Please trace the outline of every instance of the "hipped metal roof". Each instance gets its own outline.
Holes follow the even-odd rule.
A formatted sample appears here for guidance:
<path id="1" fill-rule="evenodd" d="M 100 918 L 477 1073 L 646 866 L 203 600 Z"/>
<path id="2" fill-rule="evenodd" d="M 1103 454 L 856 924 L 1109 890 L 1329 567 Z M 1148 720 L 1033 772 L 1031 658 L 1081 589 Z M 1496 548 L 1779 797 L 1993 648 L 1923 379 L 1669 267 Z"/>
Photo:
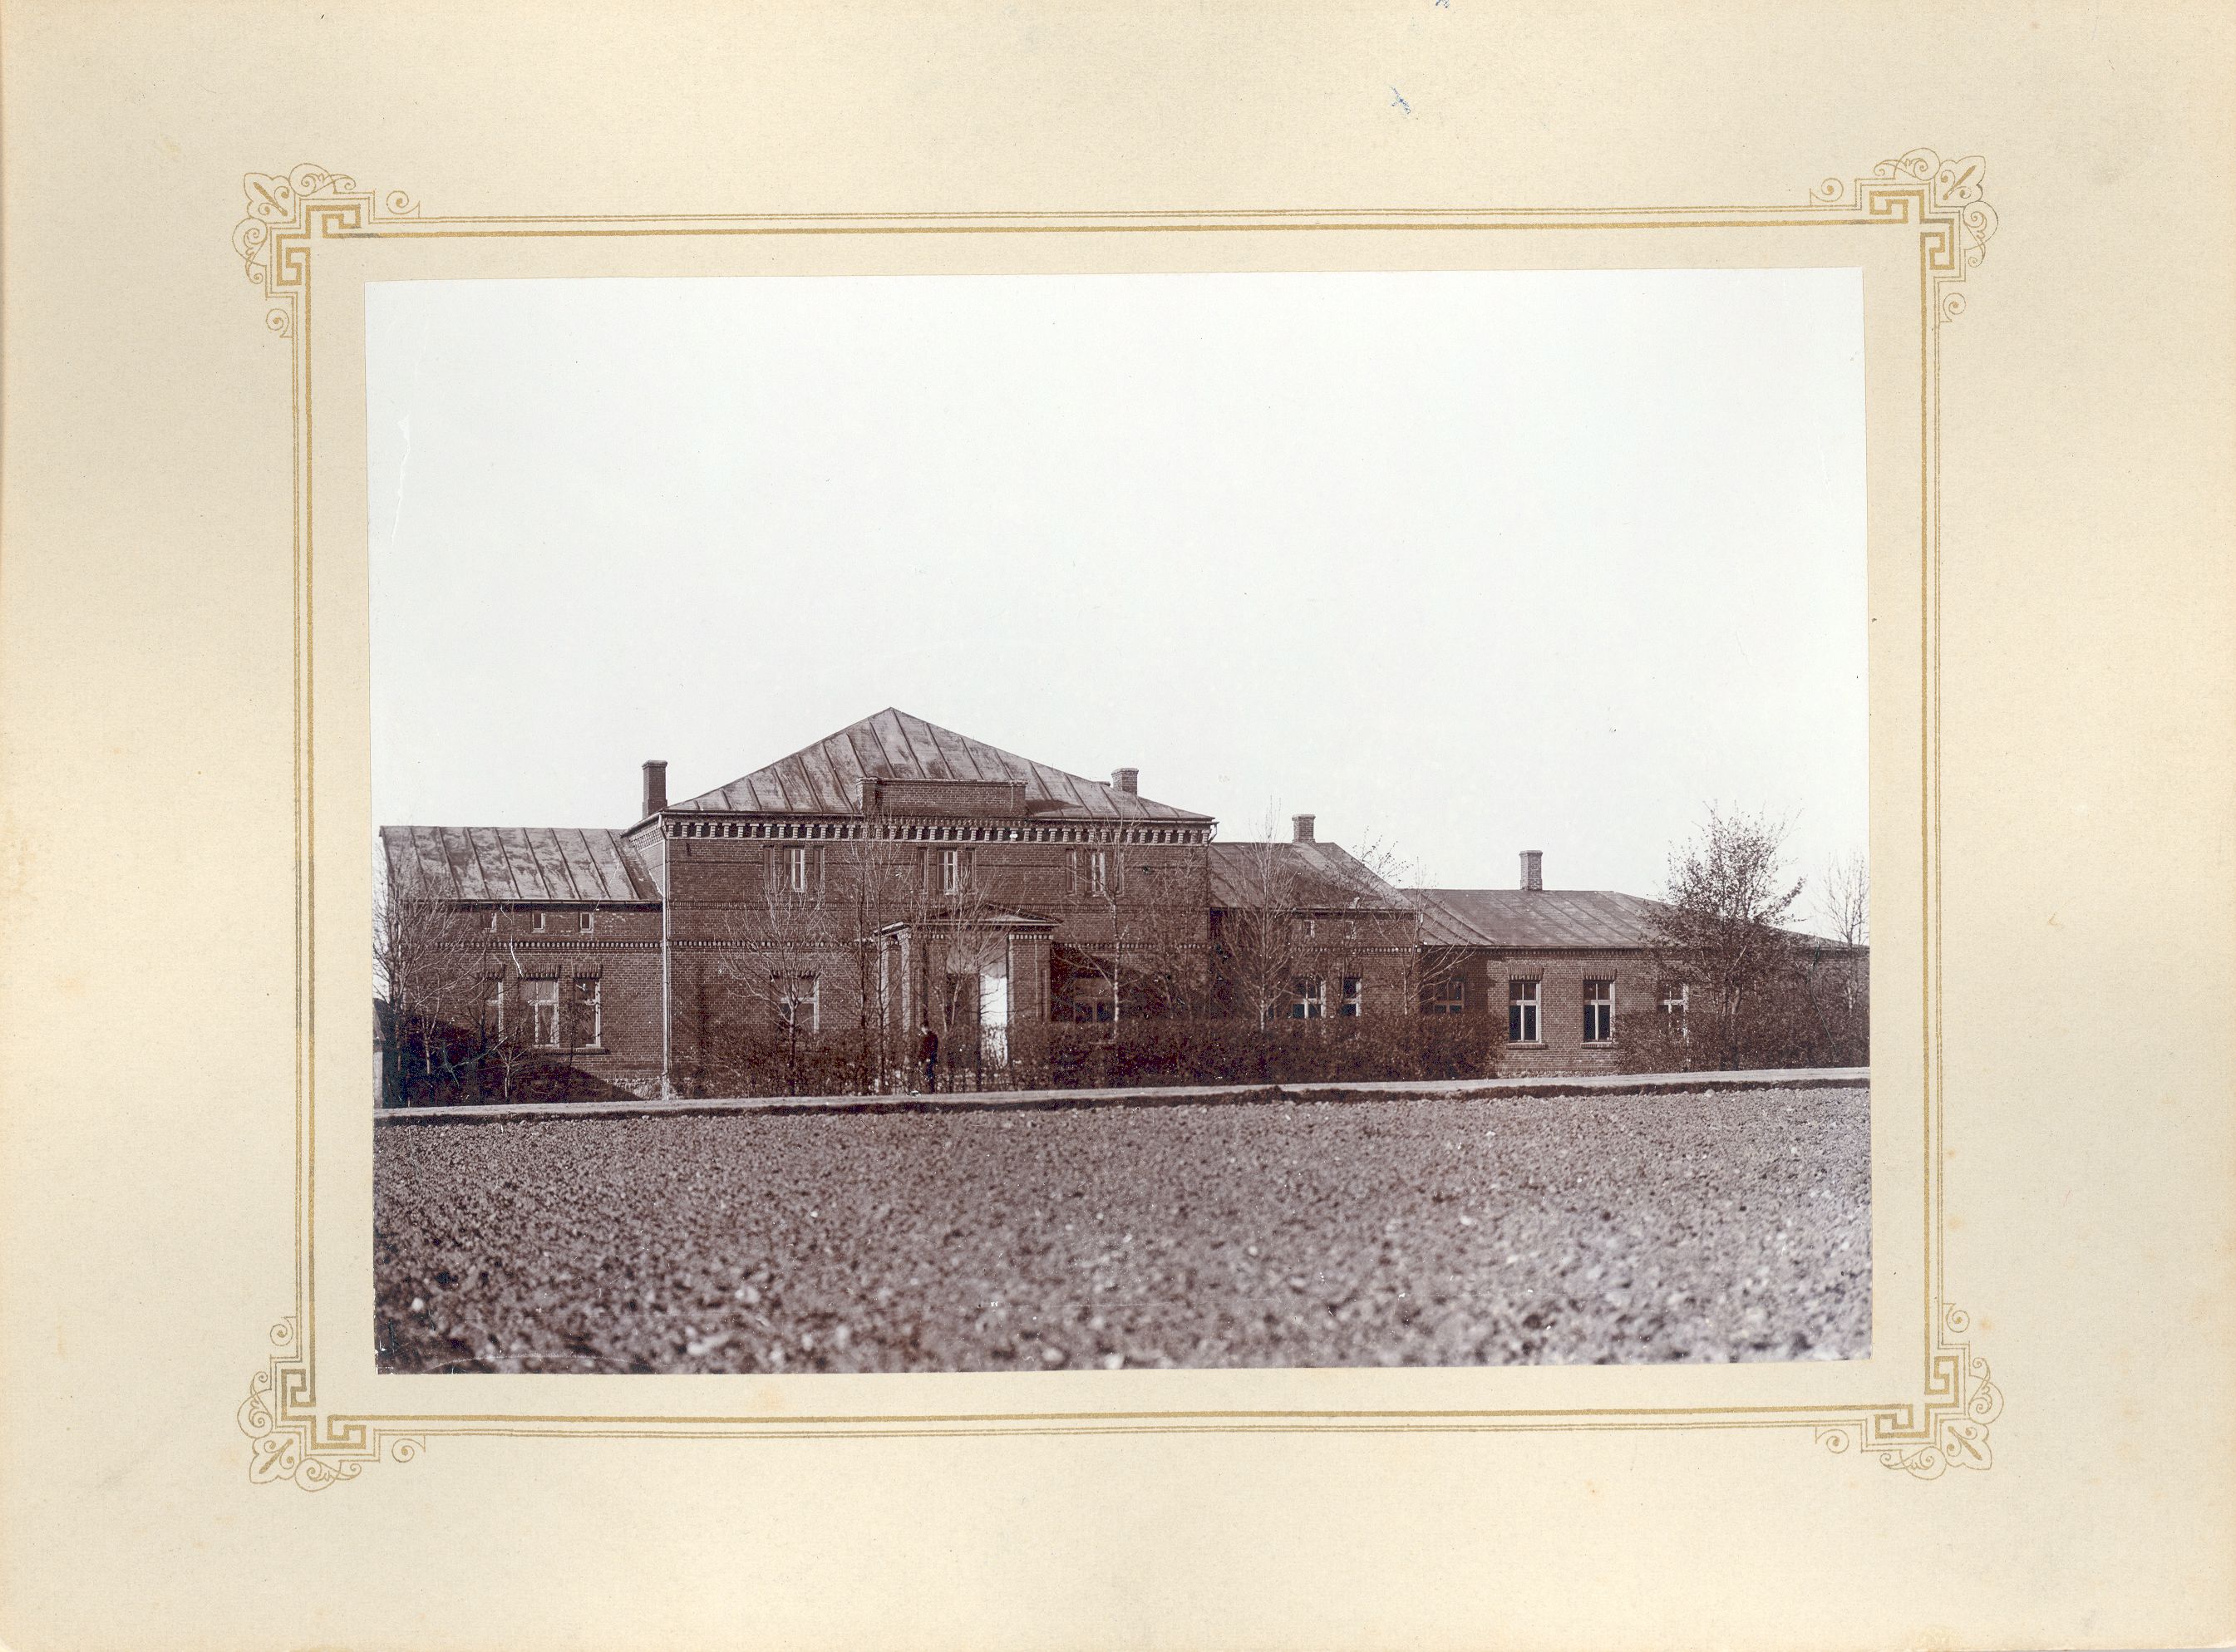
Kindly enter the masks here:
<path id="1" fill-rule="evenodd" d="M 381 828 L 380 836 L 392 888 L 426 897 L 472 901 L 589 903 L 650 903 L 659 900 L 658 891 L 643 863 L 620 832 L 599 829 L 391 826 Z"/>
<path id="2" fill-rule="evenodd" d="M 1433 945 L 1541 947 L 1549 947 L 1634 948 L 1650 946 L 1655 902 L 1619 892 L 1510 889 L 1414 889 L 1407 892 L 1420 908 L 1422 941 Z"/>
<path id="3" fill-rule="evenodd" d="M 1227 911 L 1266 908 L 1296 910 L 1404 910 L 1411 904 L 1406 895 L 1393 888 L 1338 845 L 1319 842 L 1215 842 L 1209 845 L 1212 905 Z"/>
<path id="4" fill-rule="evenodd" d="M 1019 783 L 1035 816 L 1043 818 L 1209 822 L 1210 817 L 1148 799 L 1006 751 L 889 707 L 799 751 L 714 790 L 669 806 L 677 810 L 833 814 L 857 811 L 864 778 Z"/>

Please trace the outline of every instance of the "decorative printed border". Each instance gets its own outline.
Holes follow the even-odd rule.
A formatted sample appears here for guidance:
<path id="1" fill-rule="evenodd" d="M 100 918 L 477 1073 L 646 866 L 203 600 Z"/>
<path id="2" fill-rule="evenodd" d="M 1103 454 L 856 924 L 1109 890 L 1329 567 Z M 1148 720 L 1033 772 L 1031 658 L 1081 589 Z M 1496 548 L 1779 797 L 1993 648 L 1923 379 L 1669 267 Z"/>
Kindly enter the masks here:
<path id="1" fill-rule="evenodd" d="M 411 1460 L 432 1434 L 735 1439 L 955 1434 L 1735 1427 L 1809 1428 L 1829 1452 L 1866 1454 L 1921 1479 L 1992 1465 L 1988 1430 L 2003 1406 L 1985 1359 L 1971 1349 L 1969 1316 L 1943 1295 L 1939 809 L 1939 328 L 1964 312 L 1963 282 L 1980 265 L 1999 220 L 1983 195 L 1983 161 L 1917 148 L 1851 180 L 1825 179 L 1804 206 L 1089 213 L 424 218 L 410 195 L 362 189 L 352 178 L 310 165 L 243 178 L 247 209 L 232 238 L 247 277 L 272 301 L 266 328 L 291 344 L 294 428 L 295 710 L 298 1045 L 296 1066 L 295 1312 L 272 1328 L 273 1349 L 236 1415 L 251 1444 L 251 1479 L 317 1490 L 356 1477 L 369 1462 Z M 326 1416 L 318 1407 L 312 1315 L 312 917 L 314 871 L 310 855 L 308 303 L 313 249 L 321 239 L 383 237 L 1126 232 L 1206 230 L 1781 227 L 1809 225 L 1889 226 L 1917 236 L 1924 347 L 1921 385 L 1924 421 L 1924 681 L 1926 1347 L 1921 1392 L 1913 1399 L 1858 1406 L 1582 1410 L 1091 1413 L 898 1416 L 681 1417 Z"/>

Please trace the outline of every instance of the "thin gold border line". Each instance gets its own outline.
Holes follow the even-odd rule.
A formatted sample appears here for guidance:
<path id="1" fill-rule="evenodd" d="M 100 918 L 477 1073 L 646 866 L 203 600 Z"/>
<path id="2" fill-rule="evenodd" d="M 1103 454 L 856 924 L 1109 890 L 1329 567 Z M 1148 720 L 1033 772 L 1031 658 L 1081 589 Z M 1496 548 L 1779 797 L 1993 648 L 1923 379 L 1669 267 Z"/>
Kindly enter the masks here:
<path id="1" fill-rule="evenodd" d="M 1936 1222 L 1935 1079 L 1930 1055 L 1937 1007 L 1931 989 L 1937 948 L 1933 937 L 1930 869 L 1933 852 L 1931 673 L 1932 600 L 1929 578 L 1932 524 L 1930 497 L 1936 476 L 1925 451 L 1930 439 L 1927 405 L 1934 325 L 1931 255 L 1924 235 L 1918 243 L 1921 331 L 1919 344 L 1920 390 L 1919 534 L 1920 564 L 1920 762 L 1921 937 L 1921 1078 L 1924 1090 L 1922 1126 L 1926 1186 L 1920 1218 L 1924 1228 L 1924 1262 L 1921 1284 L 1924 1293 L 1925 1381 L 1930 1386 L 1937 1341 L 1934 1326 L 1939 1272 L 1935 1257 Z"/>
<path id="2" fill-rule="evenodd" d="M 1901 214 L 1793 216 L 1792 208 L 1503 209 L 1506 217 L 1565 214 L 1572 222 L 1454 221 L 1482 209 L 1393 209 L 1372 214 L 1274 209 L 1227 221 L 1209 214 L 1103 214 L 1151 221 L 1091 223 L 1065 214 L 1006 215 L 1009 221 L 990 222 L 964 215 L 822 215 L 814 220 L 776 217 L 379 219 L 370 211 L 374 228 L 334 226 L 323 214 L 307 213 L 299 243 L 302 269 L 299 371 L 291 375 L 291 412 L 295 416 L 299 596 L 298 872 L 304 963 L 296 986 L 305 1059 L 299 1065 L 296 1128 L 302 1184 L 297 1203 L 303 1242 L 297 1250 L 298 1305 L 303 1309 L 304 1397 L 315 1394 L 315 801 L 310 796 L 314 742 L 311 544 L 311 250 L 320 239 L 602 239 L 623 236 L 894 233 L 1122 233 L 1181 230 L 1578 228 L 1578 229 L 1871 227 L 1894 226 L 1920 232 L 1922 410 L 1922 673 L 1926 701 L 1921 849 L 1925 859 L 1927 1202 L 1924 1395 L 1922 1400 L 1798 1406 L 1537 1410 L 962 1413 L 957 1421 L 1068 1422 L 1118 1419 L 1131 1426 L 1057 1430 L 983 1430 L 996 1432 L 1153 1432 L 1131 1419 L 1227 1418 L 1281 1432 L 1277 1419 L 1293 1418 L 1438 1419 L 1440 1427 L 1482 1419 L 1486 1428 L 1554 1426 L 1504 1420 L 1528 1417 L 1602 1419 L 1560 1427 L 1805 1426 L 1810 1419 L 1882 1416 L 1916 1427 L 1920 1409 L 1962 1400 L 1962 1350 L 1941 1347 L 1935 1328 L 1943 1262 L 1932 1224 L 1944 1214 L 1938 1143 L 1942 1139 L 1942 1045 L 1937 1023 L 1941 954 L 1935 920 L 1941 869 L 1938 866 L 1938 468 L 1933 445 L 1939 439 L 1938 318 L 1933 302 L 1932 247 L 1926 232 L 1942 230 L 1962 260 L 1950 216 L 1932 211 L 1923 190 L 1905 190 Z M 772 1426 L 852 1425 L 849 1431 L 888 1435 L 926 1420 L 924 1415 L 815 1417 L 811 1419 L 515 1417 L 464 1413 L 417 1417 L 365 1413 L 326 1419 L 327 1430 L 351 1425 L 359 1431 L 389 1423 L 435 1426 L 420 1432 L 543 1436 L 582 1432 L 567 1423 L 644 1423 L 643 1437 L 680 1437 L 679 1429 L 717 1423 L 729 1432 L 715 1438 L 770 1437 Z M 531 1425 L 516 1432 L 442 1426 L 444 1423 L 512 1421 Z M 452 225 L 570 224 L 553 230 L 460 229 Z M 1934 1382 L 1944 1362 L 1949 1368 L 1950 1392 L 1941 1394 Z M 661 229 L 601 228 L 611 224 L 660 223 Z M 1579 210 L 1617 221 L 1573 221 Z M 1224 1424 L 1154 1432 L 1217 1432 Z M 1735 220 L 1710 216 L 1724 213 L 1746 213 Z"/>
<path id="3" fill-rule="evenodd" d="M 1568 230 L 1620 231 L 1647 229 L 1865 227 L 1906 220 L 1809 218 L 1687 221 L 1615 220 L 1601 222 L 1441 222 L 1427 223 L 1337 222 L 1102 225 L 965 224 L 837 225 L 810 223 L 760 226 L 712 224 L 697 228 L 497 228 L 477 229 L 417 227 L 432 220 L 385 220 L 380 227 L 328 231 L 332 239 L 353 240 L 484 239 L 608 239 L 719 237 L 739 238 L 885 235 L 1001 235 L 1190 233 L 1194 234 L 1391 230 L 1413 233 Z"/>
<path id="4" fill-rule="evenodd" d="M 1917 1401 L 1858 1402 L 1812 1405 L 1597 1407 L 1276 1408 L 1207 1408 L 1057 1412 L 895 1413 L 884 1414 L 800 1413 L 756 1419 L 712 1413 L 574 1414 L 337 1413 L 331 1424 L 421 1430 L 420 1424 L 523 1421 L 542 1424 L 693 1425 L 772 1424 L 931 1424 L 952 1422 L 1114 1420 L 1172 1419 L 1400 1419 L 1536 1418 L 1551 1419 L 1617 1418 L 1623 1419 L 1726 1417 L 1789 1426 L 1795 1421 L 1835 1414 L 1873 1415 L 1914 1412 Z"/>

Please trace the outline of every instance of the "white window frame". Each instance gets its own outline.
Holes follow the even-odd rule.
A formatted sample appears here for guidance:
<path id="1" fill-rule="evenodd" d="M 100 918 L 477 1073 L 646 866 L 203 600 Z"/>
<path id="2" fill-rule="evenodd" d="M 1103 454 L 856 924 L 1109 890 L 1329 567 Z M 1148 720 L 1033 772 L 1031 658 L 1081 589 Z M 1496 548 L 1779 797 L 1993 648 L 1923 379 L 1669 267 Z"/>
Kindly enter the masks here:
<path id="1" fill-rule="evenodd" d="M 545 933 L 547 928 L 548 914 L 544 909 L 538 908 L 533 914 L 532 929 L 536 934 Z"/>
<path id="2" fill-rule="evenodd" d="M 808 889 L 808 849 L 804 845 L 795 845 L 788 848 L 786 864 L 786 885 L 791 893 L 805 895 Z"/>
<path id="3" fill-rule="evenodd" d="M 561 1009 L 560 983 L 556 978 L 523 981 L 523 997 L 529 1015 L 529 1044 L 533 1049 L 559 1048 Z M 546 1011 L 549 1014 L 548 1034 L 546 1038 Z M 548 989 L 548 999 L 541 995 L 543 989 Z"/>
<path id="4" fill-rule="evenodd" d="M 777 980 L 777 1000 L 779 1028 L 788 1026 L 812 1034 L 819 1033 L 819 976 L 814 974 L 783 975 Z M 803 1005 L 807 1011 L 806 1028 L 797 1028 L 798 1011 Z M 799 990 L 805 985 L 805 994 Z"/>
<path id="5" fill-rule="evenodd" d="M 1356 974 L 1341 976 L 1341 1000 L 1338 1013 L 1339 1016 L 1356 1019 L 1364 1016 L 1364 977 Z"/>
<path id="6" fill-rule="evenodd" d="M 596 914 L 595 909 L 586 909 L 578 915 L 578 931 L 585 934 L 595 934 L 596 925 Z"/>
<path id="7" fill-rule="evenodd" d="M 1434 983 L 1428 1013 L 1437 1014 L 1457 1015 L 1466 1013 L 1467 980 L 1463 976 Z"/>
<path id="8" fill-rule="evenodd" d="M 602 982 L 601 977 L 573 977 L 575 994 L 573 1007 L 579 1009 L 587 1006 L 589 1013 L 587 1046 L 602 1049 Z"/>
<path id="9" fill-rule="evenodd" d="M 483 1005 L 485 1017 L 494 1008 L 493 1025 L 490 1030 L 500 1039 L 503 1037 L 505 1024 L 505 1003 L 504 978 L 500 976 L 493 979 Z"/>
<path id="10" fill-rule="evenodd" d="M 1586 977 L 1582 983 L 1584 1019 L 1583 1043 L 1588 1046 L 1609 1044 L 1615 1042 L 1614 1005 L 1614 980 L 1612 977 Z"/>
<path id="11" fill-rule="evenodd" d="M 1509 1043 L 1532 1046 L 1542 1043 L 1542 979 L 1509 979 Z"/>
<path id="12" fill-rule="evenodd" d="M 1291 1019 L 1307 1020 L 1326 1018 L 1325 978 L 1298 977 L 1292 982 L 1292 996 Z"/>
<path id="13" fill-rule="evenodd" d="M 1689 1039 L 1689 983 L 1680 983 L 1673 987 L 1664 987 L 1660 1006 L 1665 1017 L 1674 1015 L 1676 1019 L 1680 1040 Z"/>
<path id="14" fill-rule="evenodd" d="M 1088 894 L 1092 897 L 1107 898 L 1108 892 L 1108 862 L 1107 850 L 1097 849 L 1089 851 L 1087 857 L 1088 880 Z"/>
<path id="15" fill-rule="evenodd" d="M 963 851 L 958 848 L 944 848 L 937 850 L 939 893 L 944 895 L 957 895 L 963 893 Z"/>

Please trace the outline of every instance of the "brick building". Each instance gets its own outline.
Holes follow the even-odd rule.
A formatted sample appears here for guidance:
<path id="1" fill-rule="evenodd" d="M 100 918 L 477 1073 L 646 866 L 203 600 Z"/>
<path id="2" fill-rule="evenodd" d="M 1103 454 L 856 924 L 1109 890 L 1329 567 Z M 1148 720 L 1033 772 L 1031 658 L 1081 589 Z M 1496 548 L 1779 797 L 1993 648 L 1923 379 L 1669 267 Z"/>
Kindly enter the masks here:
<path id="1" fill-rule="evenodd" d="M 385 1026 L 443 1029 L 416 1052 L 395 1051 L 391 1072 L 433 1072 L 440 1052 L 469 1052 L 476 1086 L 515 1094 L 876 1088 L 909 1081 L 927 1026 L 950 1072 L 978 1083 L 1038 1061 L 1052 1026 L 1186 1015 L 1282 1022 L 1415 1014 L 1508 1017 L 1509 1071 L 1577 1071 L 1615 1063 L 1625 1026 L 1663 1010 L 1643 928 L 1649 904 L 1626 895 L 1542 891 L 1530 856 L 1521 890 L 1398 890 L 1297 816 L 1287 842 L 1220 842 L 1213 818 L 1143 796 L 1133 768 L 1090 781 L 888 709 L 729 784 L 677 803 L 667 797 L 664 763 L 646 763 L 639 819 L 627 829 L 383 827 Z"/>
<path id="2" fill-rule="evenodd" d="M 1615 1070 L 1627 1064 L 1626 1032 L 1660 1026 L 1659 1017 L 1685 1013 L 1688 989 L 1666 980 L 1654 958 L 1652 901 L 1612 891 L 1553 891 L 1543 888 L 1540 852 L 1524 852 L 1519 888 L 1508 889 L 1412 889 L 1420 918 L 1422 942 L 1439 960 L 1423 1006 L 1428 1013 L 1483 1013 L 1506 1019 L 1501 1072 L 1517 1076 Z"/>

